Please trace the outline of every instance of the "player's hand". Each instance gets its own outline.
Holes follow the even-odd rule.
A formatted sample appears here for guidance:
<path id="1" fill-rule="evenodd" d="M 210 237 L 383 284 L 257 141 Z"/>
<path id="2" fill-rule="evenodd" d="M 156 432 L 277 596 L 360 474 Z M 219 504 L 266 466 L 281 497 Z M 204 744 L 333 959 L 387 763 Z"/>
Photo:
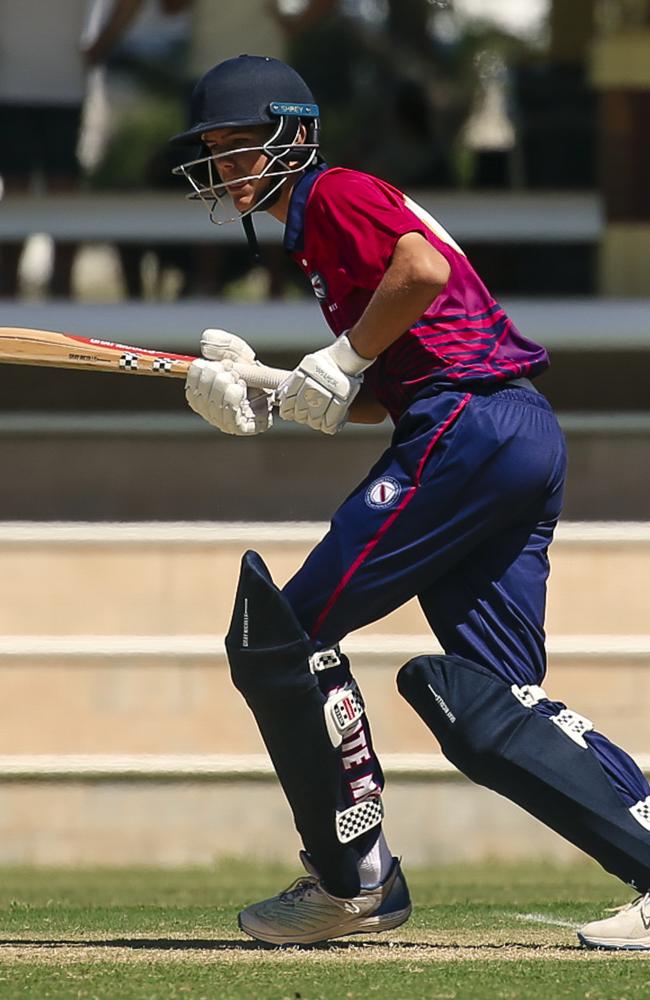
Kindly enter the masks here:
<path id="1" fill-rule="evenodd" d="M 225 330 L 211 328 L 203 331 L 201 338 L 201 353 L 208 361 L 224 363 L 226 372 L 231 372 L 229 377 L 223 372 L 215 373 L 216 384 L 208 413 L 204 396 L 201 402 L 194 392 L 191 401 L 185 386 L 189 405 L 209 422 L 226 433 L 245 435 L 261 433 L 272 426 L 271 395 L 264 390 L 246 387 L 245 400 L 238 402 L 239 392 L 227 386 L 235 383 L 237 374 L 233 363 L 238 362 L 248 366 L 258 363 L 253 348 L 242 338 Z M 202 378 L 205 391 L 208 376 L 204 371 Z M 254 420 L 254 428 L 251 429 L 251 413 Z M 220 387 L 221 399 L 217 398 Z"/>
<path id="2" fill-rule="evenodd" d="M 211 361 L 227 361 L 240 362 L 247 365 L 256 364 L 256 356 L 252 347 L 239 336 L 224 330 L 211 328 L 203 331 L 200 343 L 202 356 Z"/>
<path id="3" fill-rule="evenodd" d="M 272 395 L 264 390 L 250 389 L 237 371 L 232 360 L 214 361 L 199 359 L 190 365 L 185 386 L 185 392 L 188 405 L 206 421 L 226 434 L 249 436 L 261 433 L 272 426 Z"/>
<path id="4" fill-rule="evenodd" d="M 313 429 L 333 435 L 342 428 L 346 420 L 349 407 L 359 391 L 363 380 L 362 372 L 373 363 L 372 359 L 363 358 L 354 349 L 344 333 L 331 346 L 305 356 L 298 366 L 278 389 L 277 394 L 280 416 L 284 419 L 306 424 Z"/>

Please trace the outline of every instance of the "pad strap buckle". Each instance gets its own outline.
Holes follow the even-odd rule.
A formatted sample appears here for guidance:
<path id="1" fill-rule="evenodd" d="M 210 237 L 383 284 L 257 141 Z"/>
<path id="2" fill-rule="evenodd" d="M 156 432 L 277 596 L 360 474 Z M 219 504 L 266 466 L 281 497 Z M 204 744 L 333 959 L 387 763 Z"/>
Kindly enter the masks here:
<path id="1" fill-rule="evenodd" d="M 639 801 L 633 806 L 629 810 L 631 814 L 638 823 L 647 830 L 650 831 L 650 795 L 644 799 Z"/>
<path id="2" fill-rule="evenodd" d="M 551 717 L 550 721 L 560 728 L 564 733 L 578 745 L 587 750 L 588 745 L 584 738 L 584 734 L 594 729 L 594 725 L 592 721 L 585 717 L 569 709 L 565 709 L 556 715 Z"/>
<path id="3" fill-rule="evenodd" d="M 336 831 L 339 842 L 343 844 L 348 843 L 364 833 L 381 824 L 384 814 L 383 804 L 380 796 L 372 796 L 344 810 L 336 812 Z"/>
<path id="4" fill-rule="evenodd" d="M 539 701 L 548 699 L 544 689 L 537 685 L 528 685 L 518 686 L 514 684 L 511 687 L 511 692 L 524 707 L 529 708 L 533 708 Z"/>
<path id="5" fill-rule="evenodd" d="M 334 647 L 329 649 L 319 651 L 312 654 L 309 658 L 309 666 L 311 673 L 318 673 L 325 670 L 331 669 L 340 665 L 341 661 L 338 647 Z"/>
<path id="6" fill-rule="evenodd" d="M 361 718 L 365 710 L 365 705 L 360 691 L 354 679 L 344 687 L 331 693 L 323 707 L 328 734 L 332 743 L 335 748 L 341 745 L 344 735 L 351 726 Z"/>

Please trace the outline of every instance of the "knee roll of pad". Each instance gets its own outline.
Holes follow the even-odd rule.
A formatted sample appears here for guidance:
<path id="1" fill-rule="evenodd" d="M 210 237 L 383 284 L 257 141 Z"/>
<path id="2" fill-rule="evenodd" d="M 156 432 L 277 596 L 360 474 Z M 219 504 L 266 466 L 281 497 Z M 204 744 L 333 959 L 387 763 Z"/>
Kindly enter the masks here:
<path id="1" fill-rule="evenodd" d="M 591 721 L 567 709 L 556 710 L 549 701 L 547 714 L 541 710 L 546 697 L 541 687 L 512 688 L 484 667 L 457 656 L 422 656 L 409 661 L 398 674 L 398 689 L 436 736 L 446 757 L 471 779 L 506 796 L 596 859 L 606 870 L 643 891 L 650 889 L 650 837 L 639 816 L 626 807 L 585 738 L 594 731 Z M 638 803 L 640 814 L 645 803 Z"/>

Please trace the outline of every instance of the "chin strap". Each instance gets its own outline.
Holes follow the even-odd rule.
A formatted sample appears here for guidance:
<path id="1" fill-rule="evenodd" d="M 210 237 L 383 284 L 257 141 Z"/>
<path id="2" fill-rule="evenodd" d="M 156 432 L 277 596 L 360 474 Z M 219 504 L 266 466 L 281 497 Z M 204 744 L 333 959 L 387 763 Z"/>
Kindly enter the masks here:
<path id="1" fill-rule="evenodd" d="M 260 247 L 258 242 L 253 220 L 253 214 L 258 211 L 266 211 L 278 201 L 282 192 L 286 178 L 285 178 L 268 192 L 261 197 L 258 202 L 247 214 L 242 217 L 242 223 L 252 258 L 253 262 L 257 264 L 261 261 Z"/>
<path id="2" fill-rule="evenodd" d="M 286 178 L 281 181 L 276 186 L 262 196 L 249 212 L 242 217 L 242 223 L 252 258 L 253 262 L 257 264 L 261 261 L 261 256 L 260 249 L 253 221 L 253 214 L 257 211 L 266 211 L 278 201 L 282 192 Z"/>
<path id="3" fill-rule="evenodd" d="M 242 223 L 252 258 L 253 262 L 257 264 L 261 259 L 260 249 L 251 213 L 242 217 Z"/>

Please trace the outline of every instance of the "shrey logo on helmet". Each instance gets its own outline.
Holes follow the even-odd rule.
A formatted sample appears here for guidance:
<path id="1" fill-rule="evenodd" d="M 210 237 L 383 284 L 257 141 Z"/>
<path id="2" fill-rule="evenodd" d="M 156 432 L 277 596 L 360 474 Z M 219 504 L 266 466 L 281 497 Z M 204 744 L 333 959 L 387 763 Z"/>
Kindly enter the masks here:
<path id="1" fill-rule="evenodd" d="M 241 219 L 252 248 L 257 250 L 252 221 L 248 217 L 252 212 L 271 207 L 277 200 L 288 177 L 301 172 L 317 161 L 319 141 L 319 109 L 308 86 L 298 73 L 280 60 L 259 56 L 241 55 L 218 64 L 204 74 L 193 91 L 191 102 L 191 127 L 170 140 L 175 145 L 203 146 L 202 155 L 175 168 L 173 173 L 186 177 L 192 188 L 189 198 L 202 200 L 208 208 L 212 223 L 221 224 Z M 253 181 L 269 182 L 259 186 L 255 202 L 245 212 L 230 215 L 223 209 L 222 202 L 227 192 L 218 170 L 218 158 L 235 153 L 255 152 L 266 154 L 267 163 L 259 174 L 238 178 L 238 184 Z M 207 154 L 202 142 L 203 134 L 222 128 L 241 128 L 266 124 L 273 126 L 270 136 L 260 145 L 243 147 L 228 153 Z M 301 141 L 301 125 L 306 129 L 305 142 Z"/>

